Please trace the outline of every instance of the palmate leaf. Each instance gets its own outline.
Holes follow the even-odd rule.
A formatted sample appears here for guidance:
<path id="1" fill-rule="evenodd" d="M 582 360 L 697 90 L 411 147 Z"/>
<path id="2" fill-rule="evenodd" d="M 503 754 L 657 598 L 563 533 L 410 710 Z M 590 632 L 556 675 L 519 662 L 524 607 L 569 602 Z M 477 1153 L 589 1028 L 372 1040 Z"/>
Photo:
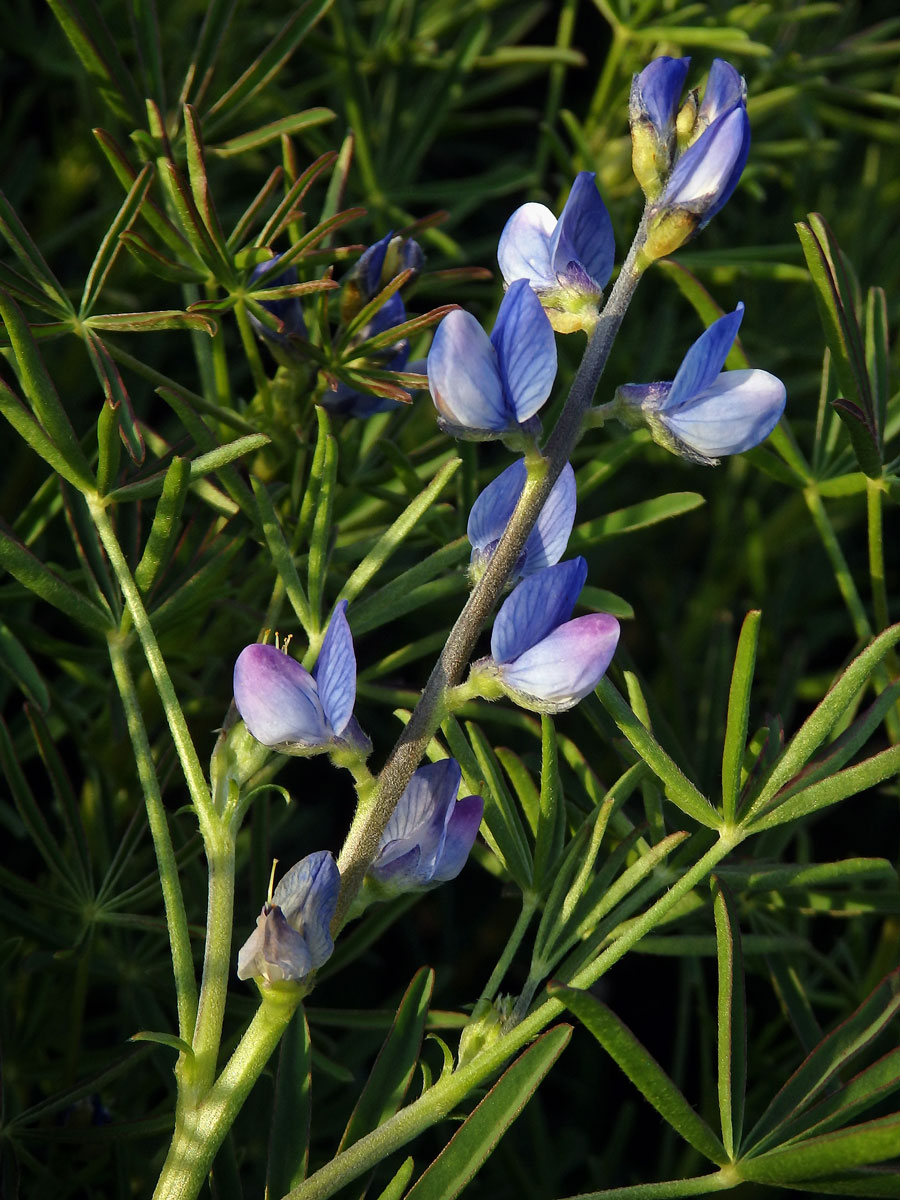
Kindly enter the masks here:
<path id="1" fill-rule="evenodd" d="M 496 1147 L 501 1137 L 518 1116 L 569 1041 L 572 1031 L 571 1025 L 560 1025 L 546 1032 L 513 1063 L 465 1121 L 438 1157 L 425 1171 L 406 1195 L 406 1200 L 453 1200 L 471 1180 Z"/>
<path id="2" fill-rule="evenodd" d="M 62 319 L 73 315 L 74 309 L 64 290 L 55 277 L 38 248 L 4 194 L 0 191 L 0 231 L 30 278 L 41 290 L 49 304 L 48 309 L 52 315 Z"/>
<path id="3" fill-rule="evenodd" d="M 734 821 L 737 808 L 741 781 L 741 767 L 745 754 L 749 721 L 750 698 L 758 640 L 761 611 L 755 610 L 747 614 L 743 623 L 735 657 L 729 694 L 726 729 L 723 748 L 722 765 L 722 782 L 723 816 L 728 825 Z"/>
<path id="4" fill-rule="evenodd" d="M 325 107 L 316 107 L 279 119 L 210 147 L 209 153 L 225 158 L 257 149 L 283 137 L 293 135 L 335 119 L 336 115 L 332 110 Z"/>
<path id="5" fill-rule="evenodd" d="M 855 308 L 854 285 L 848 266 L 832 232 L 820 214 L 811 213 L 807 222 L 799 222 L 796 226 L 811 275 L 817 305 L 842 395 L 834 404 L 846 427 L 860 466 L 866 475 L 876 479 L 881 476 L 882 434 L 872 393 L 863 338 Z"/>
<path id="6" fill-rule="evenodd" d="M 397 1013 L 343 1134 L 338 1153 L 378 1127 L 400 1108 L 412 1078 L 419 1055 L 434 983 L 434 972 L 429 968 L 421 968 L 413 978 L 398 1008 Z"/>
<path id="7" fill-rule="evenodd" d="M 884 657 L 900 640 L 900 624 L 895 624 L 882 632 L 848 666 L 794 736 L 780 756 L 746 815 L 750 817 L 765 811 L 773 797 L 803 769 L 811 757 L 840 721 L 871 674 Z"/>
<path id="8" fill-rule="evenodd" d="M 244 72 L 207 110 L 207 124 L 209 129 L 217 128 L 234 117 L 280 70 L 300 44 L 308 32 L 331 6 L 333 0 L 306 0 L 291 15 L 265 49 Z"/>
<path id="9" fill-rule="evenodd" d="M 798 1114 L 807 1109 L 835 1075 L 873 1040 L 900 1011 L 900 967 L 884 979 L 851 1016 L 823 1039 L 812 1051 L 775 1097 L 747 1137 L 747 1155 L 763 1155 L 779 1142 L 787 1125 L 796 1127 Z M 846 1161 L 843 1165 L 858 1165 L 869 1160 Z M 900 1154 L 900 1143 L 896 1143 L 894 1154 Z M 803 1172 L 797 1172 L 794 1177 L 803 1178 Z M 894 1118 L 900 1124 L 900 1115 Z"/>
<path id="10" fill-rule="evenodd" d="M 87 277 L 79 309 L 79 318 L 88 316 L 97 300 L 120 249 L 120 239 L 123 233 L 127 232 L 138 216 L 145 200 L 152 180 L 154 171 L 151 164 L 146 164 L 136 178 L 116 216 L 103 238 Z"/>
<path id="11" fill-rule="evenodd" d="M 677 807 L 706 827 L 716 829 L 719 824 L 719 817 L 708 800 L 691 782 L 635 715 L 608 678 L 602 678 L 596 688 L 595 693 L 618 727 L 650 769 L 665 785 L 667 795 Z"/>
<path id="12" fill-rule="evenodd" d="M 550 995 L 564 1004 L 585 1026 L 647 1100 L 685 1141 L 705 1157 L 718 1165 L 723 1165 L 729 1160 L 725 1148 L 705 1120 L 700 1116 L 665 1070 L 649 1053 L 617 1015 L 590 993 L 579 989 L 552 984 L 547 988 Z"/>
<path id="13" fill-rule="evenodd" d="M 747 1071 L 746 1008 L 741 935 L 733 898 L 717 876 L 711 877 L 716 934 L 718 971 L 718 1020 L 717 1025 L 718 1095 L 723 1144 L 730 1159 L 734 1158 L 741 1141 Z"/>
<path id="14" fill-rule="evenodd" d="M 653 498 L 578 524 L 573 530 L 569 545 L 570 553 L 589 549 L 604 539 L 649 527 L 665 520 L 684 515 L 705 504 L 705 498 L 697 493 L 687 492 L 670 494 Z"/>

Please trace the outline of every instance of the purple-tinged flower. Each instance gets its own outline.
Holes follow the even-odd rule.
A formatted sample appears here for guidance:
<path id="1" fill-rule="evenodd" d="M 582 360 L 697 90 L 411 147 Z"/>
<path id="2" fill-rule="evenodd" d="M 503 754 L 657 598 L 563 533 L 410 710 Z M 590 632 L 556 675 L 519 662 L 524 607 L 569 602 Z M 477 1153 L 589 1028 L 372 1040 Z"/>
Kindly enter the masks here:
<path id="1" fill-rule="evenodd" d="M 564 552 L 573 526 L 576 506 L 576 489 L 574 473 L 570 464 L 566 463 L 541 510 L 510 577 L 512 583 L 558 561 Z M 469 515 L 467 534 L 472 546 L 470 573 L 475 580 L 483 573 L 511 517 L 526 482 L 527 472 L 524 458 L 507 468 L 485 488 L 476 500 Z"/>
<path id="2" fill-rule="evenodd" d="M 330 926 L 336 908 L 340 884 L 340 874 L 330 851 L 318 851 L 306 857 L 292 867 L 283 877 L 257 919 L 256 928 L 239 952 L 237 974 L 240 979 L 256 978 L 266 983 L 299 982 L 326 962 L 334 949 Z"/>
<path id="3" fill-rule="evenodd" d="M 619 624 L 610 614 L 592 614 L 569 620 L 587 575 L 586 561 L 580 557 L 542 569 L 522 581 L 502 605 L 493 624 L 490 658 L 473 663 L 472 675 L 495 681 L 506 694 L 524 708 L 547 713 L 566 711 L 593 691 L 612 659 L 619 638 Z"/>
<path id="4" fill-rule="evenodd" d="M 270 329 L 251 313 L 249 316 L 251 325 L 258 336 L 272 343 L 289 346 L 291 335 L 297 335 L 306 339 L 307 331 L 299 298 L 295 297 L 288 297 L 280 300 L 261 300 L 260 304 L 281 322 L 281 331 L 277 332 Z M 261 289 L 271 289 L 296 285 L 299 281 L 296 269 L 292 265 L 273 277 L 271 273 L 275 265 L 283 256 L 279 254 L 255 267 L 250 277 L 251 286 L 263 277 L 261 285 Z"/>
<path id="5" fill-rule="evenodd" d="M 310 674 L 300 663 L 279 648 L 258 643 L 246 647 L 238 657 L 234 670 L 234 701 L 250 733 L 262 744 L 286 754 L 309 756 L 345 742 L 362 751 L 371 747 L 352 715 L 356 690 L 356 663 L 351 634 L 346 616 L 347 601 L 342 601 L 336 608 L 326 633 L 314 672 Z"/>
<path id="6" fill-rule="evenodd" d="M 676 129 L 680 100 L 691 58 L 674 58 L 662 56 L 652 61 L 642 72 L 633 76 L 629 107 L 629 115 L 633 148 L 632 157 L 634 173 L 646 195 L 651 199 L 656 199 L 669 172 L 676 152 Z"/>
<path id="7" fill-rule="evenodd" d="M 364 250 L 341 283 L 341 320 L 349 321 L 393 279 L 397 278 L 401 271 L 413 271 L 411 279 L 417 275 L 425 261 L 421 246 L 411 238 L 397 237 L 391 231 Z M 398 325 L 402 318 L 389 324 Z"/>
<path id="8" fill-rule="evenodd" d="M 474 440 L 485 440 L 519 432 L 522 424 L 533 418 L 549 396 L 558 367 L 553 330 L 535 293 L 524 278 L 512 284 L 500 304 L 496 325 L 490 339 L 472 315 L 460 309 L 449 313 L 437 328 L 427 361 L 429 388 L 438 412 L 439 426 L 453 436 Z"/>
<path id="9" fill-rule="evenodd" d="M 615 253 L 614 237 L 610 218 L 596 187 L 594 172 L 579 172 L 559 219 L 544 205 L 532 202 L 519 207 L 507 221 L 498 244 L 498 263 L 507 285 L 524 278 L 538 296 L 554 329 L 560 332 L 571 332 L 580 328 L 591 329 L 596 320 L 598 303 L 612 270 Z"/>
<path id="10" fill-rule="evenodd" d="M 627 424 L 646 424 L 656 443 L 699 464 L 714 465 L 719 457 L 749 450 L 763 441 L 774 429 L 784 410 L 786 395 L 783 381 L 760 369 L 721 371 L 742 321 L 744 306 L 740 302 L 734 311 L 716 320 L 690 347 L 673 381 L 624 385 L 616 391 L 617 416 Z"/>
<path id="11" fill-rule="evenodd" d="M 469 796 L 456 800 L 461 778 L 460 767 L 454 759 L 449 758 L 417 769 L 401 796 L 380 840 L 378 852 L 367 873 L 377 895 L 383 897 L 432 888 L 457 876 L 463 868 L 476 837 L 482 819 L 484 803 L 480 796 Z"/>
<path id="12" fill-rule="evenodd" d="M 362 418 L 401 407 L 400 403 L 392 398 L 361 391 L 342 381 L 338 381 L 336 390 L 324 390 L 317 403 L 330 411 L 346 416 Z M 357 345 L 406 321 L 407 317 L 402 298 L 395 293 L 378 310 L 367 324 L 354 336 L 352 344 Z M 401 338 L 368 361 L 379 369 L 390 371 L 405 371 L 409 360 L 410 346 L 408 339 Z"/>
<path id="13" fill-rule="evenodd" d="M 716 59 L 712 65 L 703 99 L 692 121 L 693 101 L 677 120 L 677 140 L 680 150 L 662 191 L 656 197 L 648 215 L 648 234 L 644 252 L 649 259 L 656 259 L 672 252 L 705 226 L 727 201 L 736 187 L 749 153 L 750 127 L 746 109 L 746 84 L 736 69 L 724 60 Z"/>

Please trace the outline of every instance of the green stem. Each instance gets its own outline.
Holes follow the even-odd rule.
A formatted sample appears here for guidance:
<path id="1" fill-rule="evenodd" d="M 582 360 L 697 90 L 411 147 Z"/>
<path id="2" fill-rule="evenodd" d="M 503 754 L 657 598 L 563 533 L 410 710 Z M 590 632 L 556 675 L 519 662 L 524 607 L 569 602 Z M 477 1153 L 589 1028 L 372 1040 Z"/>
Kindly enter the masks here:
<path id="1" fill-rule="evenodd" d="M 467 1064 L 436 1083 L 417 1100 L 402 1109 L 377 1129 L 349 1147 L 287 1194 L 284 1200 L 324 1200 L 448 1114 L 470 1091 L 504 1066 L 510 1056 L 532 1041 L 549 1023 L 566 1010 L 559 1001 L 550 998 L 517 1025 L 502 1035 Z M 721 833 L 716 843 L 661 897 L 594 961 L 577 973 L 571 981 L 571 986 L 588 988 L 638 942 L 744 838 L 744 831 L 732 829 Z"/>
<path id="2" fill-rule="evenodd" d="M 203 1187 L 216 1153 L 258 1077 L 276 1048 L 302 997 L 302 989 L 292 986 L 290 990 L 267 990 L 251 1023 L 217 1081 L 202 1101 L 193 1106 L 181 1105 L 176 1120 L 176 1130 L 154 1194 L 155 1200 L 194 1200 Z"/>
<path id="3" fill-rule="evenodd" d="M 109 651 L 112 668 L 120 695 L 133 748 L 158 866 L 172 956 L 180 1037 L 189 1044 L 193 1036 L 197 1010 L 197 987 L 192 958 L 188 924 L 177 864 L 148 737 L 132 676 L 128 665 L 125 647 L 120 638 L 113 634 L 109 638 Z"/>
<path id="4" fill-rule="evenodd" d="M 184 715 L 141 596 L 115 534 L 108 513 L 100 500 L 88 498 L 91 515 L 123 594 L 163 706 L 182 769 L 205 842 L 215 833 L 218 824 L 212 805 L 209 790 Z"/>
<path id="5" fill-rule="evenodd" d="M 543 450 L 546 471 L 530 473 L 512 517 L 486 569 L 472 591 L 448 637 L 419 702 L 381 772 L 368 820 L 354 823 L 340 855 L 341 891 L 333 927 L 336 932 L 344 922 L 368 867 L 377 852 L 379 839 L 400 797 L 446 712 L 446 691 L 459 682 L 484 623 L 497 602 L 546 499 L 581 435 L 585 415 L 591 404 L 617 334 L 641 276 L 638 257 L 645 236 L 642 224 L 592 334 L 560 417 Z"/>
<path id="6" fill-rule="evenodd" d="M 220 837 L 204 839 L 209 871 L 206 938 L 199 1004 L 193 1042 L 194 1057 L 184 1070 L 185 1102 L 191 1104 L 207 1093 L 214 1080 L 221 1039 L 230 970 L 233 920 L 235 858 L 235 843 L 230 831 L 223 831 Z"/>

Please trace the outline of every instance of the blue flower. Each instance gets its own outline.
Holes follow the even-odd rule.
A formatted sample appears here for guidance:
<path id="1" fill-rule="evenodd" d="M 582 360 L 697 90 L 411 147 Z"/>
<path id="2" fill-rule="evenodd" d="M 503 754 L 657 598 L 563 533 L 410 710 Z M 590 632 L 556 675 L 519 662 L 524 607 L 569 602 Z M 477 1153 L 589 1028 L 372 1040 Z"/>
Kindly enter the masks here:
<path id="1" fill-rule="evenodd" d="M 617 620 L 609 614 L 592 614 L 568 620 L 588 574 L 585 559 L 579 558 L 545 568 L 523 580 L 501 606 L 493 626 L 490 657 L 473 664 L 472 675 L 495 681 L 506 694 L 522 707 L 551 714 L 569 709 L 593 691 L 612 659 L 620 634 Z"/>
<path id="2" fill-rule="evenodd" d="M 238 657 L 234 670 L 234 701 L 250 733 L 262 744 L 287 754 L 304 755 L 318 753 L 340 743 L 349 743 L 361 751 L 366 749 L 368 742 L 352 715 L 356 690 L 356 663 L 351 633 L 346 618 L 347 601 L 342 601 L 336 608 L 326 633 L 314 672 L 310 674 L 300 663 L 278 648 L 257 643 L 246 647 Z"/>
<path id="3" fill-rule="evenodd" d="M 557 360 L 553 331 L 539 301 L 525 279 L 512 284 L 501 302 L 495 327 L 490 339 L 473 316 L 462 310 L 454 310 L 439 324 L 426 362 L 430 391 L 439 414 L 438 424 L 451 435 L 480 441 L 519 432 L 521 425 L 535 415 L 547 399 L 556 376 Z"/>
<path id="4" fill-rule="evenodd" d="M 347 322 L 384 287 L 404 270 L 411 270 L 413 279 L 424 263 L 424 254 L 418 243 L 412 239 L 395 236 L 390 232 L 367 248 L 341 282 L 341 319 Z"/>
<path id="5" fill-rule="evenodd" d="M 289 297 L 279 300 L 260 300 L 260 304 L 281 322 L 281 332 L 276 332 L 270 329 L 251 313 L 249 315 L 251 325 L 259 337 L 280 345 L 289 345 L 290 337 L 295 334 L 306 339 L 307 331 L 299 298 Z M 271 273 L 283 255 L 279 254 L 255 267 L 250 277 L 251 285 L 262 279 L 262 289 L 271 289 L 295 285 L 299 282 L 297 271 L 292 265 L 274 277 Z"/>
<path id="6" fill-rule="evenodd" d="M 330 852 L 318 851 L 306 857 L 292 867 L 281 880 L 257 919 L 256 928 L 239 952 L 237 974 L 240 979 L 256 978 L 268 983 L 299 982 L 326 962 L 334 950 L 330 927 L 336 908 L 341 876 Z"/>
<path id="7" fill-rule="evenodd" d="M 566 463 L 541 510 L 510 577 L 511 583 L 558 561 L 564 552 L 573 526 L 576 506 L 576 489 L 574 473 L 570 464 Z M 472 546 L 470 574 L 476 579 L 483 573 L 511 517 L 526 482 L 527 472 L 524 458 L 507 468 L 485 488 L 474 503 L 468 519 L 467 534 Z"/>
<path id="8" fill-rule="evenodd" d="M 380 840 L 378 852 L 367 873 L 377 895 L 383 897 L 432 888 L 457 876 L 463 868 L 476 837 L 482 819 L 484 803 L 480 796 L 469 796 L 456 800 L 462 775 L 457 761 L 449 758 L 417 769 L 400 798 Z"/>
<path id="9" fill-rule="evenodd" d="M 758 445 L 773 431 L 784 410 L 786 394 L 783 382 L 762 369 L 721 371 L 741 323 L 744 307 L 740 302 L 734 311 L 716 320 L 695 342 L 688 351 L 673 381 L 619 387 L 616 394 L 617 416 L 627 424 L 647 423 L 654 441 L 668 449 L 701 464 L 714 465 L 719 456 L 739 453 Z"/>
<path id="10" fill-rule="evenodd" d="M 648 236 L 644 252 L 651 260 L 671 253 L 707 224 L 727 201 L 736 187 L 749 153 L 750 127 L 746 109 L 746 87 L 743 79 L 732 65 L 717 58 L 712 65 L 703 99 L 694 119 L 679 114 L 678 142 L 682 147 L 662 191 L 655 200 L 648 214 Z"/>
<path id="11" fill-rule="evenodd" d="M 592 327 L 596 317 L 597 305 L 613 268 L 615 249 L 611 220 L 596 188 L 594 172 L 579 172 L 559 219 L 544 205 L 532 202 L 519 207 L 508 220 L 501 235 L 498 248 L 498 263 L 507 285 L 524 278 L 541 300 L 553 328 L 560 332 Z"/>
<path id="12" fill-rule="evenodd" d="M 691 58 L 674 58 L 662 56 L 653 61 L 633 78 L 629 107 L 629 116 L 633 147 L 633 166 L 635 175 L 649 199 L 655 199 L 669 173 L 676 151 L 676 128 L 680 99 Z"/>

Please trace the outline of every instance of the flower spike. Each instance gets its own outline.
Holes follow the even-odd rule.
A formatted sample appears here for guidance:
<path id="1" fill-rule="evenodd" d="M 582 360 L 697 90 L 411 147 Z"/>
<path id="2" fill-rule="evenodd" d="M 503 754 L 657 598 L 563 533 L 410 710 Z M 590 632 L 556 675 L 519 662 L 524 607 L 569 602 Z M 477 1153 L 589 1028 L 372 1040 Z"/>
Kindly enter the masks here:
<path id="1" fill-rule="evenodd" d="M 718 319 L 699 337 L 688 351 L 673 381 L 644 384 L 627 384 L 617 389 L 614 415 L 630 426 L 647 425 L 654 440 L 669 450 L 702 465 L 715 465 L 719 457 L 746 451 L 764 441 L 774 429 L 784 410 L 786 395 L 784 384 L 776 377 L 760 369 L 721 371 L 742 321 L 744 306 L 740 302 L 734 311 Z"/>

